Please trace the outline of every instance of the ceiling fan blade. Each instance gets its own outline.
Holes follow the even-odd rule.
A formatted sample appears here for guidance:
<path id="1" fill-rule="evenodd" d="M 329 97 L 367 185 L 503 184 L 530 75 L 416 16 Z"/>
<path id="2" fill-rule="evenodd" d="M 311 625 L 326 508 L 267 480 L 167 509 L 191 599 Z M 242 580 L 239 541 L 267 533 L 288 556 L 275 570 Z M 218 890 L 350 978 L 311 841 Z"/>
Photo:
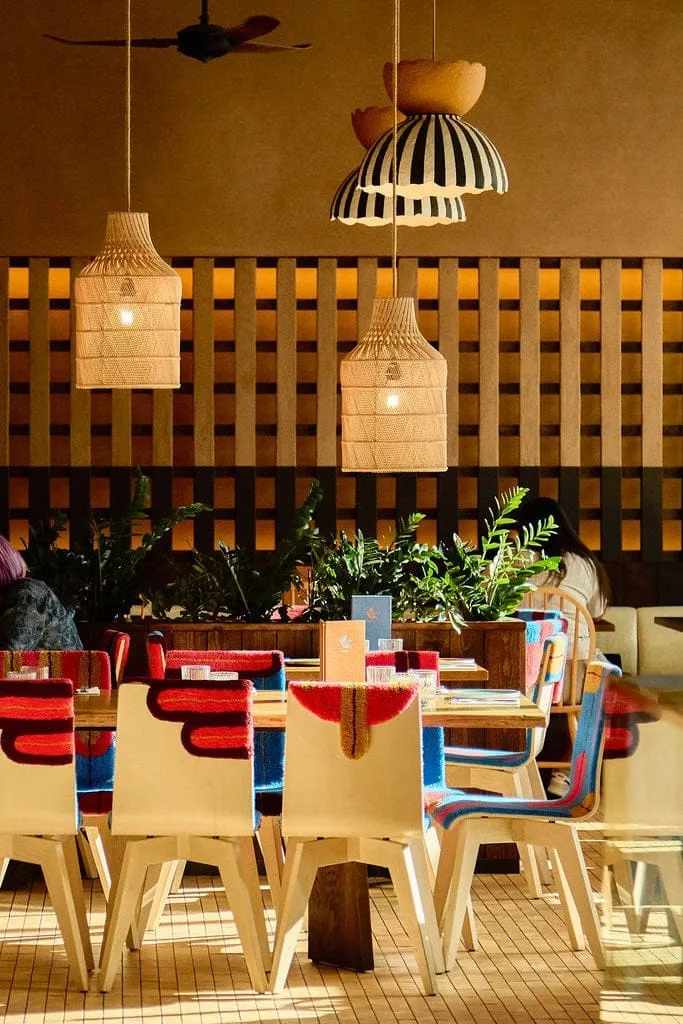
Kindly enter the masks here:
<path id="1" fill-rule="evenodd" d="M 76 40 L 68 39 L 48 34 L 44 34 L 46 38 L 68 45 L 79 46 L 126 47 L 126 40 Z M 171 39 L 151 38 L 132 39 L 130 44 L 134 47 L 159 48 L 166 48 L 177 45 L 177 37 Z"/>
<path id="2" fill-rule="evenodd" d="M 233 26 L 224 30 L 224 34 L 227 38 L 233 48 L 247 42 L 252 39 L 270 33 L 280 25 L 280 21 L 273 17 L 262 15 L 257 15 L 249 18 L 239 25 Z"/>
<path id="3" fill-rule="evenodd" d="M 233 52 L 280 51 L 304 50 L 310 48 L 312 44 L 308 43 L 293 44 L 291 45 L 264 43 L 255 43 L 248 42 L 239 45 L 233 48 Z"/>

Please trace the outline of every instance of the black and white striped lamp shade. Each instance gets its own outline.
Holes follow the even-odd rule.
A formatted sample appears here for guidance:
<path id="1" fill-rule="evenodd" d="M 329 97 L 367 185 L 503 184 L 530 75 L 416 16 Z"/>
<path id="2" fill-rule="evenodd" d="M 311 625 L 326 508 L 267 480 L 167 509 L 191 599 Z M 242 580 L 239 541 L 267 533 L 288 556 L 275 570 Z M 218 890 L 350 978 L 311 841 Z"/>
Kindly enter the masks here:
<path id="1" fill-rule="evenodd" d="M 508 189 L 507 171 L 497 149 L 484 133 L 458 116 L 447 114 L 416 114 L 408 117 L 398 125 L 396 141 L 397 157 L 396 189 L 398 194 L 413 200 L 427 196 L 450 197 L 486 191 L 505 193 Z M 368 151 L 360 166 L 358 184 L 361 189 L 371 194 L 391 195 L 394 181 L 392 131 L 388 131 L 378 139 Z"/>
<path id="2" fill-rule="evenodd" d="M 343 181 L 336 192 L 331 205 L 330 218 L 344 224 L 362 224 L 368 226 L 381 226 L 392 223 L 392 198 L 378 192 L 370 193 L 358 187 L 359 168 L 355 168 Z M 442 224 L 463 223 L 466 219 L 464 204 L 459 197 L 439 196 L 427 196 L 417 199 L 408 199 L 399 195 L 397 199 L 397 224 L 414 227 Z"/>

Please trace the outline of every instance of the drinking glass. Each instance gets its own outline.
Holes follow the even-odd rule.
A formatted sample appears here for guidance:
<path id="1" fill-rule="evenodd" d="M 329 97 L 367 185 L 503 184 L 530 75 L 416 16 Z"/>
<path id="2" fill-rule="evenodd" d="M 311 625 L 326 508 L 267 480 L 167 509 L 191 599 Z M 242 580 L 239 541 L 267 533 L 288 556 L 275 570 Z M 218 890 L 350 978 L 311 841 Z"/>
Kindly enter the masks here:
<path id="1" fill-rule="evenodd" d="M 209 665 L 201 664 L 181 665 L 181 678 L 184 680 L 206 680 L 210 678 L 211 669 Z"/>
<path id="2" fill-rule="evenodd" d="M 394 666 L 377 666 L 371 665 L 366 667 L 366 679 L 368 683 L 376 683 L 387 684 L 393 682 L 396 674 Z"/>
<path id="3" fill-rule="evenodd" d="M 378 649 L 381 651 L 403 651 L 403 638 L 380 638 L 378 641 Z"/>
<path id="4" fill-rule="evenodd" d="M 437 693 L 437 671 L 432 669 L 415 669 L 410 672 L 413 679 L 418 683 L 419 691 L 420 706 L 422 710 L 426 710 L 433 706 Z"/>

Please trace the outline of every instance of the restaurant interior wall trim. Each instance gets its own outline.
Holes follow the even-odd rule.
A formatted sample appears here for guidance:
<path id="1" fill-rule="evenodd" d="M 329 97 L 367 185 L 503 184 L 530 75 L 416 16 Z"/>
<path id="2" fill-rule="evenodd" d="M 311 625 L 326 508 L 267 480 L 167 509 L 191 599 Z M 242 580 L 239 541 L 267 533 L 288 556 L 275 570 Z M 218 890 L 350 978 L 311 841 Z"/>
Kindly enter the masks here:
<path id="1" fill-rule="evenodd" d="M 683 227 L 683 134 L 680 130 L 680 99 L 683 94 L 683 11 L 678 0 L 438 0 L 437 57 L 481 61 L 487 68 L 486 86 L 470 117 L 496 144 L 509 172 L 510 190 L 506 196 L 482 195 L 466 203 L 467 223 L 453 227 L 413 229 L 399 241 L 406 254 L 432 256 L 679 256 Z M 391 0 L 270 0 L 263 6 L 282 23 L 268 39 L 282 43 L 311 42 L 311 50 L 289 53 L 235 53 L 205 65 L 171 49 L 133 51 L 132 168 L 133 210 L 147 210 L 156 247 L 163 256 L 372 256 L 390 251 L 390 232 L 329 223 L 329 205 L 338 183 L 362 156 L 349 119 L 354 108 L 387 104 L 381 68 L 392 52 Z M 0 18 L 0 119 L 3 131 L 3 158 L 0 164 L 0 253 L 18 256 L 91 256 L 100 249 L 106 212 L 124 208 L 124 50 L 68 47 L 43 37 L 43 32 L 79 39 L 122 38 L 124 4 L 119 0 L 53 0 L 49 3 L 3 3 Z M 168 36 L 197 18 L 200 0 L 133 0 L 133 35 Z M 424 0 L 402 0 L 402 58 L 431 57 L 431 5 Z M 251 0 L 213 0 L 212 20 L 231 25 L 255 13 Z"/>
<path id="2" fill-rule="evenodd" d="M 340 473 L 338 363 L 367 328 L 375 296 L 391 294 L 391 268 L 387 258 L 180 258 L 172 261 L 182 280 L 181 388 L 177 391 L 79 391 L 74 388 L 71 307 L 73 279 L 82 261 L 43 257 L 0 259 L 0 530 L 20 545 L 31 520 L 46 517 L 50 508 L 71 508 L 71 538 L 84 537 L 91 511 L 123 511 L 137 465 L 152 478 L 151 514 L 157 518 L 179 504 L 200 499 L 215 509 L 175 529 L 173 547 L 211 550 L 219 539 L 267 550 L 288 525 L 313 476 L 324 484 L 320 526 L 389 537 L 397 518 L 417 509 L 426 515 L 419 536 L 431 543 L 455 530 L 476 541 L 477 525 L 495 492 L 519 482 L 562 501 L 586 542 L 608 563 L 619 604 L 680 603 L 683 435 L 683 259 L 664 258 L 402 258 L 399 263 L 400 292 L 417 297 L 419 328 L 448 360 L 448 472 L 434 475 L 349 475 Z"/>

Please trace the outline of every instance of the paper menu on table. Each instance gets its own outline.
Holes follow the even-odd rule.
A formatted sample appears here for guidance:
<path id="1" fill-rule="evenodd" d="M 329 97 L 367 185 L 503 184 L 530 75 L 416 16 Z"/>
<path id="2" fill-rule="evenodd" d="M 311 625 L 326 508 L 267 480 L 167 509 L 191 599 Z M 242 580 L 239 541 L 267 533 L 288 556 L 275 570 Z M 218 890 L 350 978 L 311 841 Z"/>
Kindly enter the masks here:
<path id="1" fill-rule="evenodd" d="M 365 677 L 365 623 L 361 620 L 344 620 L 320 622 L 320 679 L 327 681 L 363 681 Z"/>
<path id="2" fill-rule="evenodd" d="M 379 638 L 391 638 L 392 606 L 392 598 L 388 595 L 353 595 L 351 606 L 351 620 L 363 620 L 365 624 L 365 639 L 369 641 L 369 651 L 377 651 Z"/>

